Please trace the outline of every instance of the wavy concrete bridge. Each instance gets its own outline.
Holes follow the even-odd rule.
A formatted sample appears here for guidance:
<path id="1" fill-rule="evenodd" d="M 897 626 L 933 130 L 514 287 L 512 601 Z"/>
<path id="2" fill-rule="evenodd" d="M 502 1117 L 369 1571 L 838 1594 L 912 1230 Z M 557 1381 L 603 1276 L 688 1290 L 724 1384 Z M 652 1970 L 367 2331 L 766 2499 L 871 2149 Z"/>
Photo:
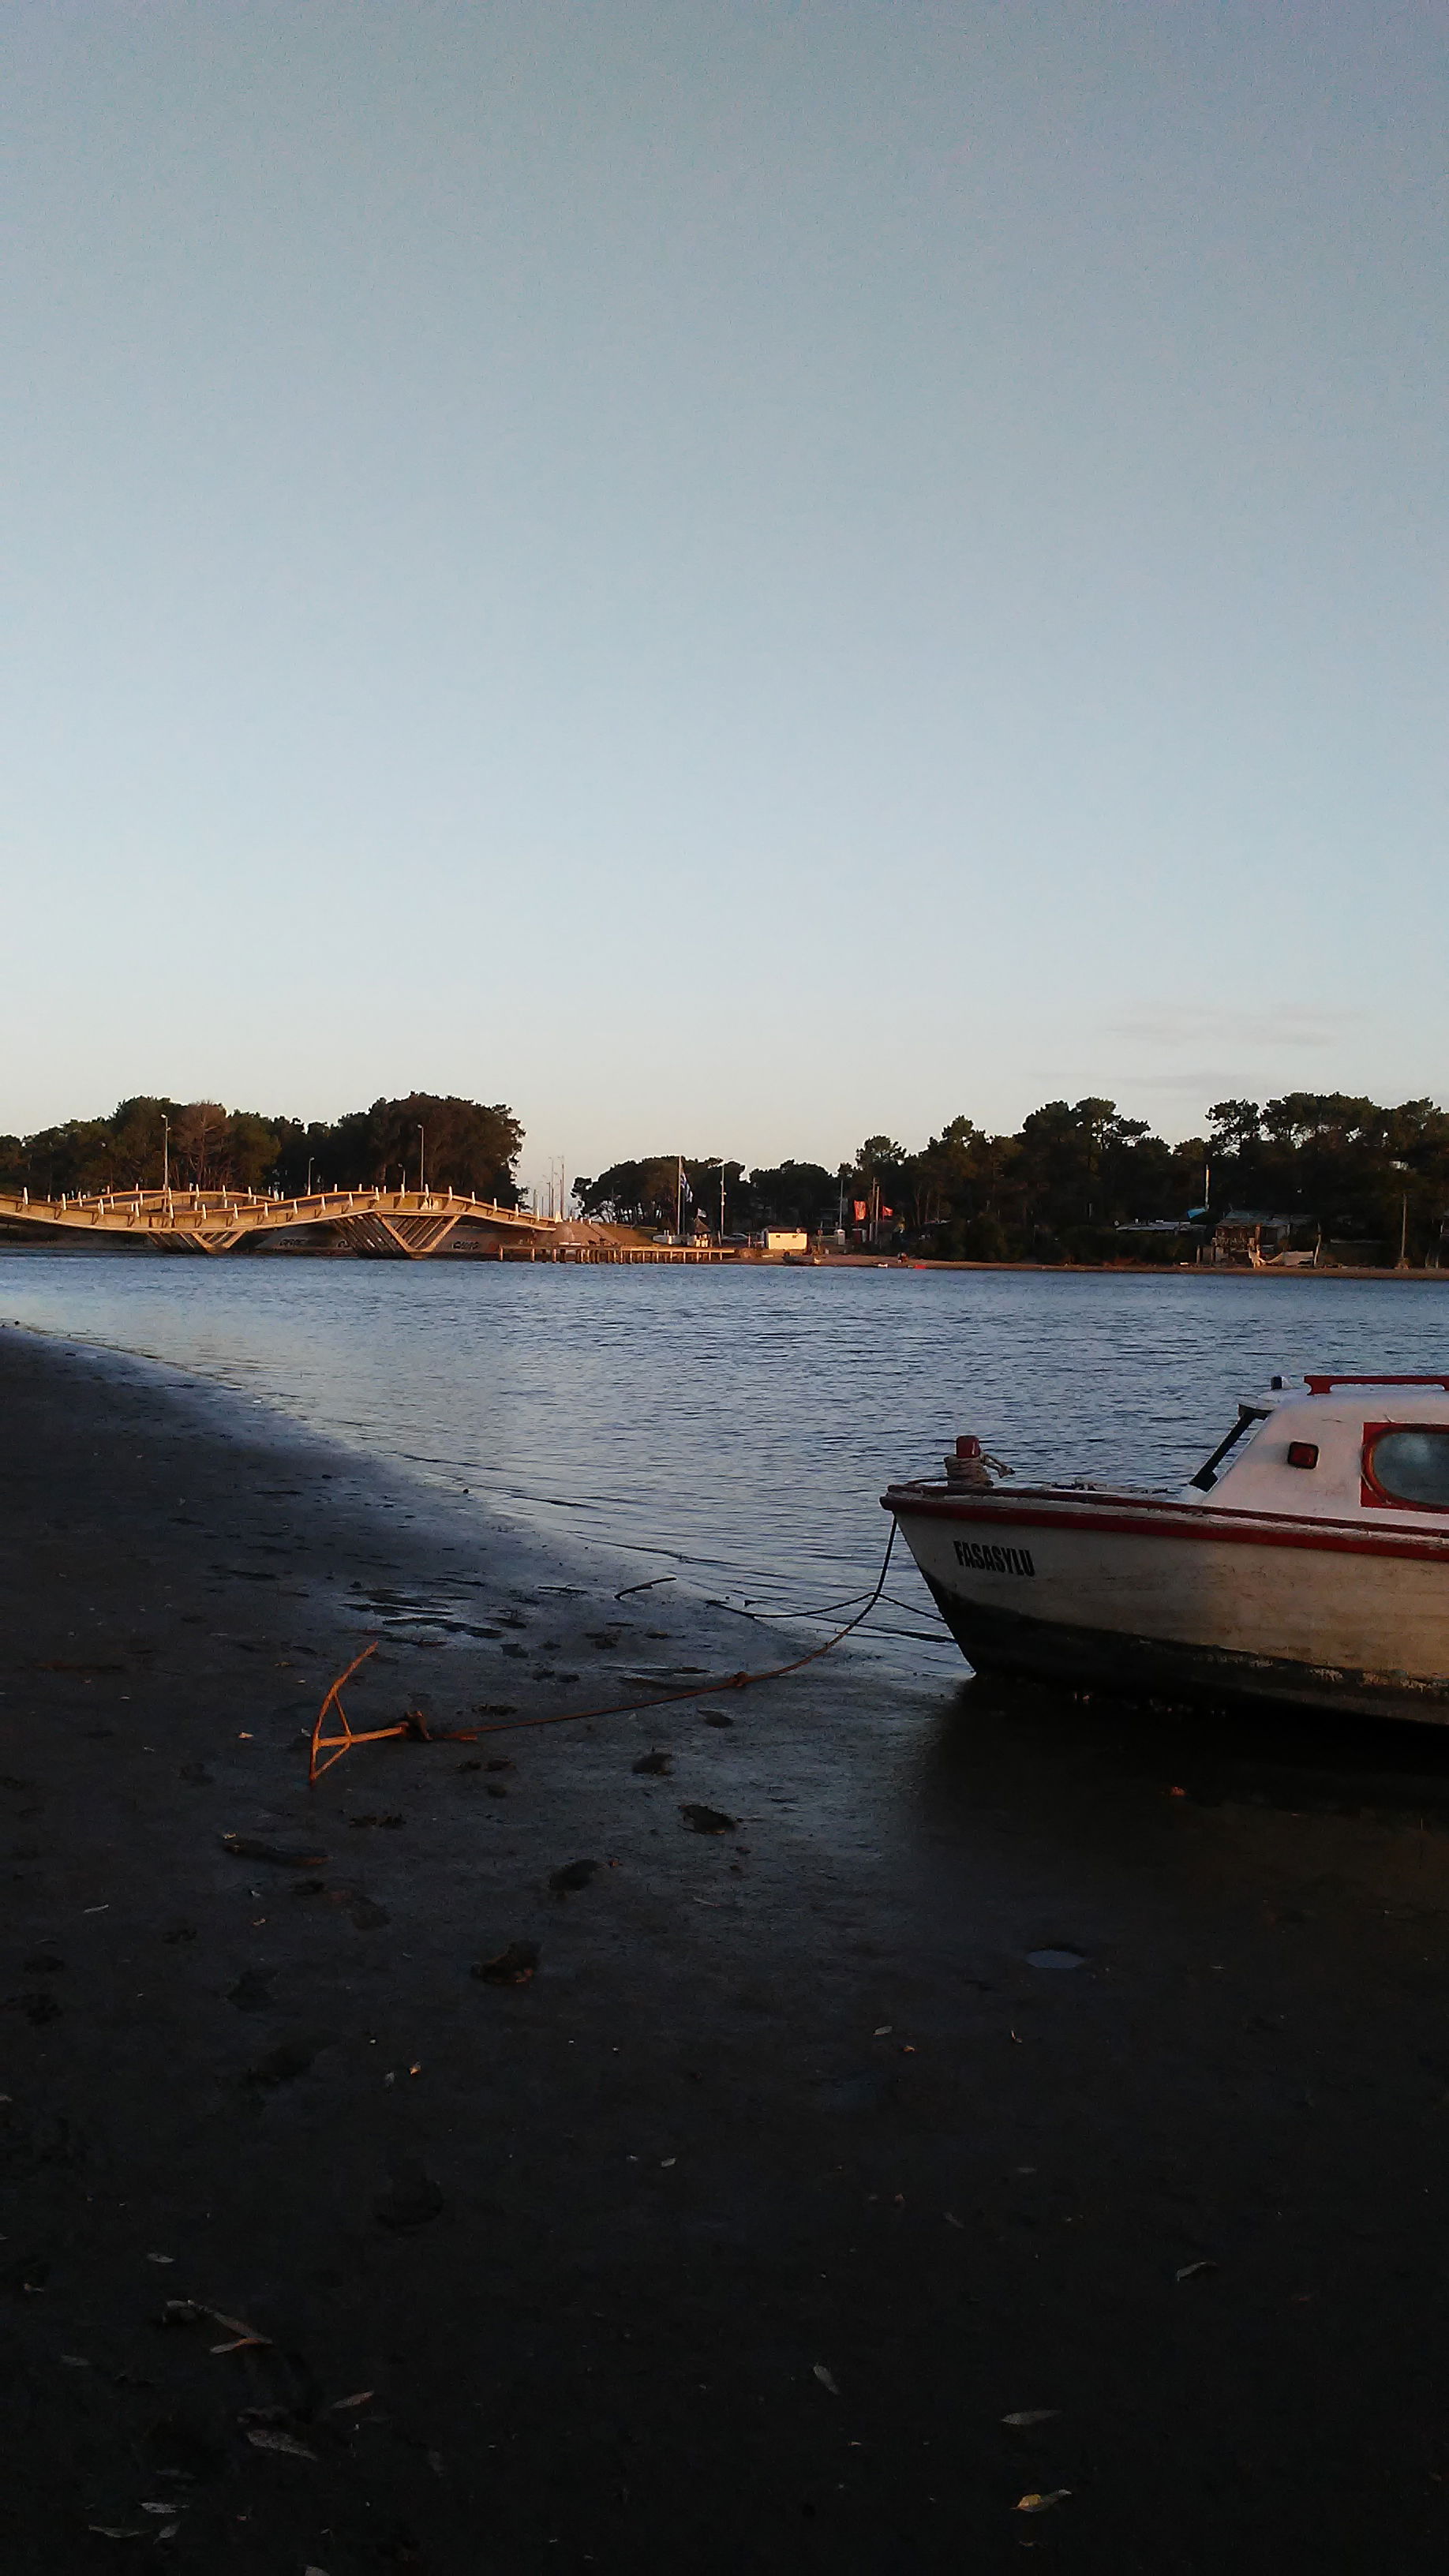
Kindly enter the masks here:
<path id="1" fill-rule="evenodd" d="M 576 1258 L 618 1257 L 618 1250 L 568 1220 L 545 1218 L 450 1191 L 330 1190 L 288 1200 L 246 1191 L 138 1190 L 46 1199 L 0 1192 L 0 1224 L 64 1230 L 91 1237 L 112 1236 L 148 1242 L 161 1251 L 218 1256 L 265 1237 L 312 1225 L 332 1228 L 350 1248 L 371 1257 L 418 1260 L 437 1252 L 465 1219 L 498 1230 L 500 1255 L 504 1234 L 525 1235 Z"/>

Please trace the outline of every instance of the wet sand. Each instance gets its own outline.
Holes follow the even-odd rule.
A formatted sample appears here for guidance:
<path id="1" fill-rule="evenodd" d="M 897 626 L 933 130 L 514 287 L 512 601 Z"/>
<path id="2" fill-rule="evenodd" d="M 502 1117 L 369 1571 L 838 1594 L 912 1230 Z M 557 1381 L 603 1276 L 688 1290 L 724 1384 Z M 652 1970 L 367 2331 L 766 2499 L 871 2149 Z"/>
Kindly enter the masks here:
<path id="1" fill-rule="evenodd" d="M 663 1591 L 615 1600 L 629 1569 L 554 1553 L 169 1373 L 9 1330 L 0 1334 L 0 1533 L 4 1586 L 0 1865 L 5 1891 L 0 2152 L 6 2459 L 0 2550 L 7 2571 L 109 2569 L 155 2547 L 179 2569 L 510 2576 L 572 2568 L 910 2572 L 1047 2563 L 1095 2571 L 1439 2567 L 1446 2543 L 1449 1747 L 1437 1735 L 1186 1717 L 985 1684 L 892 1685 L 843 1657 L 736 1698 L 490 1742 L 361 1749 L 308 1794 L 304 1735 L 326 1682 L 371 1635 L 385 1638 L 353 1721 L 586 1704 L 637 1674 L 762 1659 L 733 1622 Z M 471 1973 L 515 1942 L 539 1949 L 531 1982 L 498 1986 Z M 692 1830 L 695 1803 L 735 1820 L 732 1833 Z"/>

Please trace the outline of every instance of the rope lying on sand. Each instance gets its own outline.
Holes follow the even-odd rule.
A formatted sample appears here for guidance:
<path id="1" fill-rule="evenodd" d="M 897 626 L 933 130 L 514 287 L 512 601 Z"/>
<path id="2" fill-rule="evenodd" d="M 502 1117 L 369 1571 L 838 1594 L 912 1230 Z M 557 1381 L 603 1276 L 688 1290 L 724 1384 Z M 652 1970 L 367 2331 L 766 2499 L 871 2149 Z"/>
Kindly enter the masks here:
<path id="1" fill-rule="evenodd" d="M 398 1723 L 359 1732 L 349 1722 L 340 1696 L 342 1689 L 377 1650 L 377 1639 L 368 1645 L 330 1685 L 311 1731 L 308 1776 L 309 1787 L 349 1751 L 360 1744 L 398 1739 L 426 1742 L 472 1743 L 491 1735 L 637 1713 L 730 1690 L 738 1690 L 791 1675 L 827 1654 L 860 1625 L 882 1596 L 896 1538 L 896 1522 L 892 1521 L 879 1576 L 863 1607 L 824 1643 L 779 1666 L 758 1670 L 741 1670 L 643 1699 L 528 1717 L 513 1717 L 470 1728 L 431 1728 L 420 1712 L 411 1711 Z M 337 1720 L 341 1732 L 326 1733 L 329 1717 Z"/>

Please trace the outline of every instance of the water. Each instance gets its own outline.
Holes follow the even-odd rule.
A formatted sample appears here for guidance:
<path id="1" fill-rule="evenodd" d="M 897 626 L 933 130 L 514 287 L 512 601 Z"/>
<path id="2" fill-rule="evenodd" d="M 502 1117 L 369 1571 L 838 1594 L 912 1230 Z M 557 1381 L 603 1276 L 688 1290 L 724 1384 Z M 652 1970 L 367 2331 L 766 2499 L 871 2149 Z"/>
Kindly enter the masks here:
<path id="1" fill-rule="evenodd" d="M 934 1472 L 956 1432 L 973 1430 L 1022 1477 L 1093 1476 L 1180 1483 L 1215 1443 L 1242 1395 L 1312 1368 L 1415 1370 L 1446 1367 L 1449 1317 L 1437 1284 L 1274 1278 L 954 1272 L 379 1263 L 269 1259 L 185 1262 L 26 1252 L 0 1256 L 0 1318 L 168 1362 L 257 1399 L 328 1438 L 542 1529 L 603 1545 L 630 1560 L 640 1581 L 660 1574 L 756 1612 L 797 1613 L 858 1593 L 875 1579 L 886 1532 L 876 1497 L 898 1477 Z M 874 1626 L 893 1661 L 951 1655 L 912 1567 L 897 1564 Z"/>

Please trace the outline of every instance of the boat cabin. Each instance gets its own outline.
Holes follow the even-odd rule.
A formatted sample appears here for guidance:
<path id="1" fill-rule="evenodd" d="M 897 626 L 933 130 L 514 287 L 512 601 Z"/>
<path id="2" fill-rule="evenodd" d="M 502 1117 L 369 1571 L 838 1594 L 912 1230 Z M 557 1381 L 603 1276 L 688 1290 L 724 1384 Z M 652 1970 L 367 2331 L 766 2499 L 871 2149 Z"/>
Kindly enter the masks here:
<path id="1" fill-rule="evenodd" d="M 1182 1500 L 1250 1512 L 1384 1524 L 1381 1515 L 1442 1529 L 1449 1527 L 1449 1376 L 1379 1377 L 1312 1374 L 1301 1392 L 1284 1390 L 1280 1381 L 1254 1405 L 1240 1405 L 1238 1423 L 1184 1490 Z"/>

